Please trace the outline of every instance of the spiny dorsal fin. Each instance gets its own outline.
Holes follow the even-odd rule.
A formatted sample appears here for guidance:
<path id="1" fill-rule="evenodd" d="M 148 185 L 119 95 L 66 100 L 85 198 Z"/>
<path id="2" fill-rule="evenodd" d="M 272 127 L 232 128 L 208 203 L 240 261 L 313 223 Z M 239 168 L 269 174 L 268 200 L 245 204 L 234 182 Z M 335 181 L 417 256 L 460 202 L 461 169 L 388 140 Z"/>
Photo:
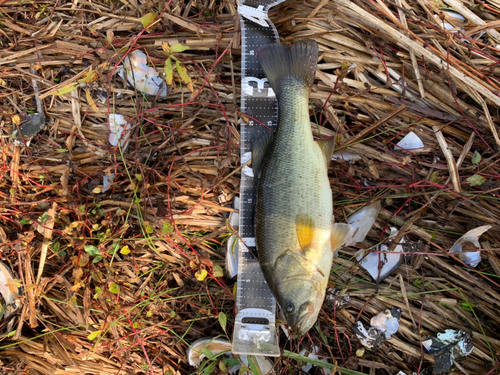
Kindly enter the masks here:
<path id="1" fill-rule="evenodd" d="M 339 256 L 338 255 L 338 251 L 352 234 L 353 229 L 351 225 L 342 223 L 337 223 L 332 225 L 331 238 L 331 247 L 335 257 Z"/>
<path id="2" fill-rule="evenodd" d="M 313 220 L 310 215 L 304 214 L 299 214 L 295 216 L 295 221 L 297 236 L 300 246 L 303 250 L 307 249 L 311 246 L 314 236 L 315 229 Z"/>
<path id="3" fill-rule="evenodd" d="M 335 138 L 330 139 L 326 140 L 321 140 L 317 141 L 317 143 L 321 149 L 323 153 L 325 160 L 327 168 L 328 168 L 329 164 L 330 164 L 335 147 Z"/>

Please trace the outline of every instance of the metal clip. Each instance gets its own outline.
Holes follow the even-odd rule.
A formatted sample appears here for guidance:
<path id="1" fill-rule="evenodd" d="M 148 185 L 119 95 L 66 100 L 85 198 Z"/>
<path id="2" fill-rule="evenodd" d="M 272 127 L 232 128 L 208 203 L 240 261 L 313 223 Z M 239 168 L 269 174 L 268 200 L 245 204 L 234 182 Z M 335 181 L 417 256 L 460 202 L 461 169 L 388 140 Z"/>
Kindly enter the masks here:
<path id="1" fill-rule="evenodd" d="M 268 22 L 269 20 L 267 13 L 267 10 L 264 10 L 264 6 L 260 5 L 256 8 L 249 6 L 240 4 L 238 7 L 238 13 L 243 17 L 266 28 L 270 27 Z"/>
<path id="2" fill-rule="evenodd" d="M 275 315 L 267 310 L 255 308 L 247 308 L 239 312 L 235 319 L 235 325 L 234 332 L 237 332 L 237 335 L 233 337 L 233 347 L 232 352 L 235 354 L 242 354 L 252 355 L 256 353 L 261 353 L 259 355 L 280 357 L 280 352 L 278 338 L 275 325 Z"/>

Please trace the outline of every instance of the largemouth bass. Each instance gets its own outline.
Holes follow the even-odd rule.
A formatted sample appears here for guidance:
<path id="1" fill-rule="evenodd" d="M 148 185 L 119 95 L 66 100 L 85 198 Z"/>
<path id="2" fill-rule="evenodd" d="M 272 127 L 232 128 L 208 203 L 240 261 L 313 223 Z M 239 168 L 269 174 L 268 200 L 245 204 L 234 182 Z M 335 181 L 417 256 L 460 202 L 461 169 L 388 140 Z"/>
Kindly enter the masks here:
<path id="1" fill-rule="evenodd" d="M 257 56 L 278 99 L 279 121 L 276 131 L 253 141 L 252 153 L 254 173 L 258 178 L 256 212 L 256 242 L 259 259 L 264 275 L 285 316 L 294 336 L 302 336 L 314 325 L 323 303 L 334 253 L 345 241 L 350 234 L 351 226 L 344 224 L 334 224 L 331 189 L 328 177 L 328 167 L 334 147 L 334 140 L 315 142 L 311 131 L 308 105 L 309 93 L 314 81 L 319 48 L 314 40 L 304 40 L 287 47 L 279 44 L 270 44 L 259 49 Z"/>

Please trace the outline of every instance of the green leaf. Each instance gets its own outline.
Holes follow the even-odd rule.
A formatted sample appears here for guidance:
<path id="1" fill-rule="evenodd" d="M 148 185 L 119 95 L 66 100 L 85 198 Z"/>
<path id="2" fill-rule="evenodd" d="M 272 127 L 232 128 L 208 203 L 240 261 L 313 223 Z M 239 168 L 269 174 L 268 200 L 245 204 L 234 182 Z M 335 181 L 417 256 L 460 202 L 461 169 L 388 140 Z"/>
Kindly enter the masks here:
<path id="1" fill-rule="evenodd" d="M 173 82 L 173 68 L 171 59 L 170 57 L 166 59 L 164 67 L 165 79 L 167 85 L 171 86 Z"/>
<path id="2" fill-rule="evenodd" d="M 482 158 L 480 154 L 476 151 L 474 151 L 474 153 L 472 157 L 472 163 L 476 165 L 479 164 Z"/>
<path id="3" fill-rule="evenodd" d="M 182 52 L 189 49 L 189 47 L 181 44 L 179 43 L 173 45 L 170 47 L 171 52 Z"/>
<path id="4" fill-rule="evenodd" d="M 226 358 L 222 360 L 226 365 L 227 367 L 231 367 L 239 365 L 241 362 L 238 360 L 234 358 Z"/>
<path id="5" fill-rule="evenodd" d="M 173 227 L 170 223 L 166 222 L 163 222 L 163 225 L 161 230 L 161 234 L 164 235 L 168 234 L 173 232 Z"/>
<path id="6" fill-rule="evenodd" d="M 96 246 L 92 245 L 84 245 L 84 248 L 87 253 L 91 256 L 95 256 L 100 255 L 99 249 Z"/>
<path id="7" fill-rule="evenodd" d="M 192 81 L 188 74 L 187 70 L 184 66 L 183 67 L 177 59 L 176 64 L 177 70 L 180 77 L 183 83 L 184 83 L 187 85 L 192 87 Z"/>
<path id="8" fill-rule="evenodd" d="M 121 254 L 126 255 L 130 253 L 130 250 L 128 246 L 127 245 L 123 247 L 120 251 Z"/>
<path id="9" fill-rule="evenodd" d="M 113 255 L 117 253 L 120 249 L 120 245 L 117 241 L 110 246 L 110 247 L 107 252 L 108 254 Z"/>
<path id="10" fill-rule="evenodd" d="M 158 15 L 158 13 L 149 13 L 140 18 L 140 21 L 144 28 L 146 28 L 155 20 Z"/>
<path id="11" fill-rule="evenodd" d="M 465 311 L 474 311 L 474 308 L 475 306 L 469 302 L 462 302 L 461 304 L 461 308 Z"/>
<path id="12" fill-rule="evenodd" d="M 72 83 L 57 90 L 55 94 L 58 95 L 64 95 L 70 93 L 75 90 L 77 86 L 77 82 L 72 82 Z"/>
<path id="13" fill-rule="evenodd" d="M 465 181 L 469 182 L 470 186 L 481 186 L 485 181 L 486 183 L 486 178 L 483 177 L 483 176 L 476 174 L 472 176 L 466 179 L 468 180 Z"/>
<path id="14" fill-rule="evenodd" d="M 120 290 L 119 286 L 115 283 L 111 283 L 108 289 L 109 289 L 110 292 L 114 294 L 118 294 L 120 291 Z"/>
<path id="15" fill-rule="evenodd" d="M 208 358 L 209 359 L 213 359 L 215 357 L 214 353 L 205 347 L 204 346 L 201 350 L 202 354 Z"/>
<path id="16" fill-rule="evenodd" d="M 15 330 L 11 331 L 10 333 L 8 333 L 6 337 L 10 338 L 11 337 L 12 337 L 16 334 L 17 330 Z"/>
<path id="17" fill-rule="evenodd" d="M 429 181 L 433 183 L 436 183 L 437 181 L 438 173 L 439 172 L 435 171 L 431 174 Z"/>
<path id="18" fill-rule="evenodd" d="M 103 259 L 101 255 L 96 255 L 98 256 L 95 256 L 92 262 L 93 263 L 97 263 Z"/>
<path id="19" fill-rule="evenodd" d="M 96 300 L 101 296 L 103 292 L 101 288 L 97 286 L 95 288 L 96 292 L 93 297 L 93 299 L 97 299 Z"/>
<path id="20" fill-rule="evenodd" d="M 213 276 L 216 277 L 223 277 L 223 271 L 220 265 L 214 265 L 213 268 Z"/>
<path id="21" fill-rule="evenodd" d="M 226 331 L 227 317 L 225 313 L 224 312 L 220 312 L 218 316 L 219 323 L 224 331 L 225 333 Z"/>
<path id="22" fill-rule="evenodd" d="M 217 362 L 215 361 L 211 363 L 200 373 L 203 375 L 208 375 L 213 374 L 211 373 L 215 370 L 216 364 Z"/>
<path id="23" fill-rule="evenodd" d="M 225 364 L 222 362 L 224 361 L 220 361 L 219 364 L 219 368 L 221 371 L 221 372 L 225 374 L 226 372 L 227 374 L 227 368 Z"/>
<path id="24" fill-rule="evenodd" d="M 87 338 L 89 341 L 93 341 L 94 340 L 100 336 L 102 332 L 101 330 L 96 330 L 98 331 L 95 331 L 91 333 L 87 336 Z"/>
<path id="25" fill-rule="evenodd" d="M 153 227 L 149 224 L 147 224 L 146 229 L 146 233 L 151 234 L 155 231 L 154 230 Z"/>
<path id="26" fill-rule="evenodd" d="M 31 224 L 31 220 L 29 219 L 21 219 L 20 222 L 21 225 L 26 225 Z"/>
<path id="27" fill-rule="evenodd" d="M 205 279 L 208 274 L 207 270 L 203 269 L 201 271 L 197 271 L 195 274 L 196 279 L 201 282 L 202 281 Z"/>
<path id="28" fill-rule="evenodd" d="M 248 360 L 251 371 L 253 375 L 263 375 L 256 361 L 254 356 L 247 356 Z"/>

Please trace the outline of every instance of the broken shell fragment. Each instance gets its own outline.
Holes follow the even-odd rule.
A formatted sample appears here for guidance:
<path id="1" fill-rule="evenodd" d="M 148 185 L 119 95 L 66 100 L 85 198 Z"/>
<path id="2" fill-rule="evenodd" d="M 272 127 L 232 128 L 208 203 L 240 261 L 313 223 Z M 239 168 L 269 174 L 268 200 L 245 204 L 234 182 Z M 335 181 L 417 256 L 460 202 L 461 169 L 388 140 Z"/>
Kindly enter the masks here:
<path id="1" fill-rule="evenodd" d="M 349 237 L 344 246 L 348 246 L 353 245 L 364 240 L 369 231 L 372 227 L 381 209 L 381 201 L 377 201 L 362 208 L 348 218 L 347 221 L 353 229 L 353 235 Z"/>
<path id="2" fill-rule="evenodd" d="M 319 348 L 318 346 L 314 346 L 311 350 L 302 349 L 298 354 L 305 357 L 307 353 L 307 357 L 313 359 L 317 360 L 321 360 L 323 362 L 327 363 L 329 362 L 325 359 L 321 359 L 315 354 L 319 352 Z M 303 372 L 309 372 L 312 368 L 317 367 L 310 363 L 307 363 L 301 368 Z M 331 374 L 331 370 L 326 368 L 322 368 L 322 374 L 327 375 Z"/>
<path id="3" fill-rule="evenodd" d="M 391 336 L 397 332 L 399 328 L 399 321 L 402 314 L 402 310 L 394 306 L 391 310 L 387 310 L 373 317 L 370 322 L 370 329 L 366 330 L 362 322 L 359 320 L 353 328 L 353 331 L 360 341 L 362 345 L 368 348 L 375 348 L 385 341 L 391 338 Z"/>
<path id="4" fill-rule="evenodd" d="M 387 245 L 383 244 L 378 247 L 376 252 L 371 252 L 363 257 L 364 250 L 360 250 L 355 254 L 360 264 L 372 277 L 375 281 L 380 282 L 390 275 L 395 270 L 398 268 L 402 260 L 402 253 L 404 250 L 402 245 L 405 241 L 404 237 L 392 252 L 388 252 L 389 248 Z M 391 233 L 389 238 L 393 238 L 397 235 L 398 231 L 396 228 L 391 228 Z"/>
<path id="5" fill-rule="evenodd" d="M 24 122 L 18 127 L 20 128 L 15 127 L 12 133 L 12 137 L 14 141 L 14 146 L 22 146 L 25 144 L 29 147 L 31 141 L 40 131 L 44 129 L 45 125 L 45 116 L 38 113 L 28 113 L 26 117 Z"/>
<path id="6" fill-rule="evenodd" d="M 409 132 L 405 137 L 398 142 L 394 148 L 394 150 L 410 150 L 422 148 L 424 147 L 424 144 L 420 138 L 413 132 Z"/>
<path id="7" fill-rule="evenodd" d="M 123 115 L 119 114 L 113 114 L 113 113 L 109 115 L 109 129 L 110 131 L 108 140 L 111 145 L 117 146 L 119 141 L 123 152 L 125 151 L 128 145 L 130 135 L 129 131 L 131 127 L 131 125 Z"/>
<path id="8" fill-rule="evenodd" d="M 2 262 L 0 262 L 0 292 L 1 296 L 0 307 L 0 319 L 6 318 L 10 316 L 16 312 L 19 308 L 21 303 L 20 302 L 19 297 L 22 293 L 22 289 L 20 286 L 20 281 L 16 279 L 9 268 Z"/>
<path id="9" fill-rule="evenodd" d="M 444 20 L 442 21 L 439 20 L 439 24 L 445 29 L 457 34 L 460 28 L 460 31 L 464 32 L 465 23 L 465 19 L 460 13 L 444 10 L 442 12 L 444 16 Z M 435 14 L 434 17 L 437 19 L 439 19 L 439 15 Z"/>
<path id="10" fill-rule="evenodd" d="M 200 367 L 202 360 L 206 357 L 203 351 L 208 351 L 214 355 L 220 354 L 224 352 L 227 357 L 233 357 L 232 351 L 232 344 L 228 340 L 211 337 L 196 340 L 187 351 L 187 357 L 190 365 L 196 367 Z M 273 363 L 267 358 L 263 356 L 253 356 L 256 365 L 259 369 L 261 374 L 265 375 L 268 374 L 275 374 Z M 249 361 L 246 355 L 235 356 L 247 367 L 249 367 Z M 229 374 L 236 374 L 241 367 L 241 365 L 237 365 L 228 369 Z M 246 372 L 241 375 L 247 374 Z"/>
<path id="11" fill-rule="evenodd" d="M 119 72 L 120 77 L 124 79 L 126 74 L 128 83 L 140 91 L 148 95 L 157 96 L 163 98 L 167 97 L 167 87 L 166 83 L 156 70 L 156 69 L 147 65 L 147 57 L 142 51 L 136 50 L 131 52 L 128 56 L 124 58 L 124 65 Z"/>
<path id="12" fill-rule="evenodd" d="M 353 162 L 361 159 L 361 155 L 345 150 L 341 150 L 336 152 L 332 155 L 332 160 L 342 160 L 350 162 Z"/>
<path id="13" fill-rule="evenodd" d="M 210 337 L 204 338 L 195 341 L 187 351 L 187 355 L 188 361 L 191 366 L 198 367 L 200 366 L 201 362 L 205 356 L 203 353 L 204 348 L 209 351 L 215 355 L 219 354 L 223 352 L 230 352 L 232 349 L 232 344 L 228 341 L 224 339 L 221 339 Z"/>
<path id="14" fill-rule="evenodd" d="M 226 269 L 228 273 L 230 278 L 235 277 L 238 273 L 239 248 L 239 244 L 237 235 L 233 233 L 230 237 L 227 242 L 226 249 Z M 238 230 L 239 226 L 239 213 L 235 212 L 231 212 L 229 216 L 229 223 L 233 229 Z M 239 210 L 239 198 L 235 196 L 233 203 L 233 207 Z"/>
<path id="15" fill-rule="evenodd" d="M 481 260 L 480 251 L 470 252 L 464 252 L 462 248 L 464 243 L 469 242 L 473 244 L 477 248 L 481 247 L 478 240 L 480 236 L 487 231 L 493 226 L 487 225 L 470 230 L 456 241 L 450 250 L 450 254 L 458 253 L 459 258 L 468 265 L 473 268 L 477 266 Z"/>
<path id="16" fill-rule="evenodd" d="M 438 333 L 436 338 L 433 337 L 421 343 L 427 352 L 435 357 L 435 363 L 433 369 L 433 374 L 438 374 L 446 372 L 450 369 L 454 362 L 464 358 L 471 354 L 474 348 L 472 341 L 472 334 L 459 330 L 446 329 L 444 333 Z"/>

